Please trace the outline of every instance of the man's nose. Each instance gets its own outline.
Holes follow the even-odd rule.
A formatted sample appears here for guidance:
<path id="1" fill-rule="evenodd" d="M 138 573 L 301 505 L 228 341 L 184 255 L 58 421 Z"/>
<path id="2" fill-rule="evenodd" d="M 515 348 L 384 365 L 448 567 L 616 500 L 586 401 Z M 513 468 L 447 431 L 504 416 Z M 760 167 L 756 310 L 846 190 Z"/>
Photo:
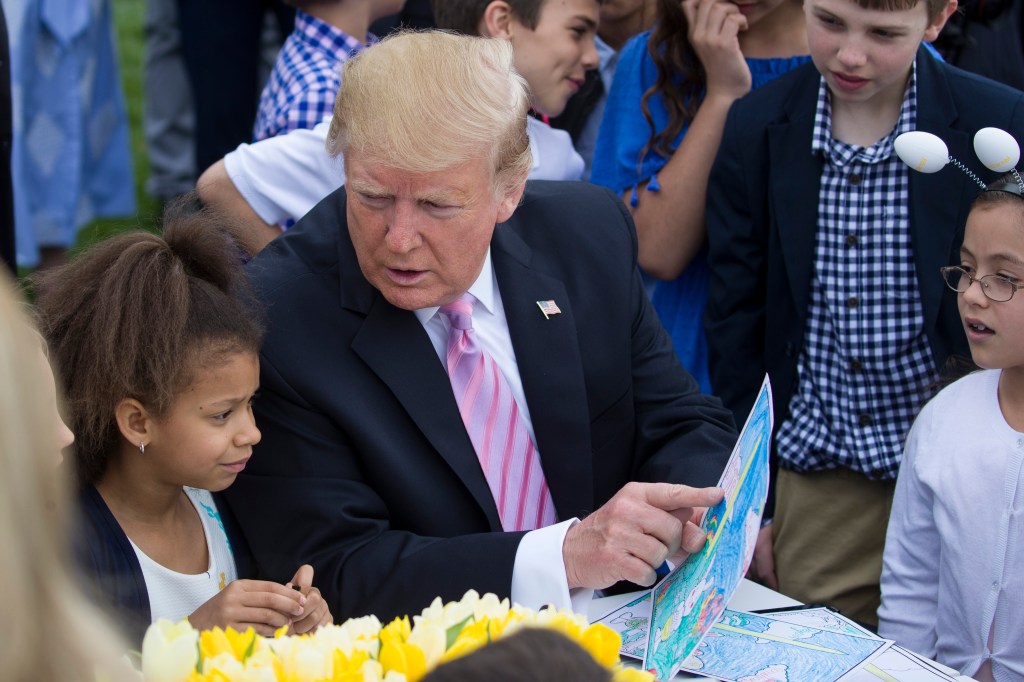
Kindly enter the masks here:
<path id="1" fill-rule="evenodd" d="M 418 225 L 418 219 L 416 207 L 409 202 L 396 201 L 389 217 L 385 238 L 387 247 L 392 251 L 398 253 L 404 253 L 412 250 L 419 246 L 421 242 Z"/>

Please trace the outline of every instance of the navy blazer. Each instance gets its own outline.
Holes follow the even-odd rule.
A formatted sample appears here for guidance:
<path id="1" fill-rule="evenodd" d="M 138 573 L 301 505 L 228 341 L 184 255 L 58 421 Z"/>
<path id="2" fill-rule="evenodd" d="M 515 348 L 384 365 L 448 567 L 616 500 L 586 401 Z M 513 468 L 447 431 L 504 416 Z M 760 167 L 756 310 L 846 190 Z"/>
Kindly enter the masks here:
<path id="1" fill-rule="evenodd" d="M 261 395 L 254 405 L 262 437 L 246 470 L 225 493 L 259 564 L 271 578 L 289 575 L 299 561 L 313 563 L 316 581 L 337 619 L 372 613 L 384 619 L 421 610 L 436 596 L 457 600 L 468 588 L 509 596 L 514 559 L 522 533 L 502 533 L 497 510 L 458 411 L 447 374 L 415 313 L 393 307 L 361 274 L 347 229 L 343 188 L 329 196 L 248 265 L 269 314 L 269 327 L 261 355 Z M 491 245 L 492 259 L 545 474 L 560 520 L 586 514 L 603 504 L 628 481 L 670 481 L 702 486 L 716 484 L 736 437 L 731 417 L 717 399 L 700 395 L 693 379 L 682 368 L 646 297 L 636 267 L 636 233 L 623 203 L 608 190 L 580 183 L 529 182 L 521 204 L 509 221 L 496 227 Z M 536 302 L 553 299 L 562 312 L 545 319 Z"/>
<path id="2" fill-rule="evenodd" d="M 820 74 L 810 62 L 744 97 L 730 109 L 721 146 L 709 180 L 707 215 L 710 280 L 706 319 L 712 386 L 739 419 L 749 411 L 765 372 L 771 376 L 777 425 L 786 417 L 796 382 L 796 361 L 802 347 L 814 265 L 818 199 L 823 158 L 810 152 Z M 957 309 L 957 301 L 938 275 L 939 267 L 958 262 L 967 213 L 980 188 L 963 173 L 951 167 L 934 174 L 910 172 L 909 215 L 913 251 L 926 331 L 935 363 L 941 368 L 950 356 L 970 353 Z M 1000 127 L 1024 141 L 1024 93 L 945 64 L 920 47 L 917 57 L 917 129 L 936 134 L 947 143 L 951 155 L 965 163 L 987 182 L 997 177 L 978 162 L 972 147 L 973 133 L 985 126 Z"/>
<path id="3" fill-rule="evenodd" d="M 135 646 L 140 648 L 145 632 L 152 620 L 149 596 L 140 562 L 127 536 L 95 487 L 89 483 L 80 490 L 78 500 L 79 517 L 75 537 L 75 558 L 81 573 L 86 591 L 101 608 L 108 612 L 118 628 Z M 213 493 L 230 544 L 239 578 L 249 578 L 255 573 L 247 546 L 233 518 L 219 493 Z"/>

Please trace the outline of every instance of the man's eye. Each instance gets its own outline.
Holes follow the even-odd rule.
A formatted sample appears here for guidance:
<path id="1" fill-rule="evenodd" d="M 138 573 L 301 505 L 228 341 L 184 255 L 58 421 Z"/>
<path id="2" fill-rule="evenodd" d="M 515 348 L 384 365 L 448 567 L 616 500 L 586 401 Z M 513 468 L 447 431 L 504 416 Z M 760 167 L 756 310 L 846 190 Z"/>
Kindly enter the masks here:
<path id="1" fill-rule="evenodd" d="M 359 196 L 362 203 L 363 203 L 370 207 L 379 208 L 386 206 L 389 200 L 388 197 L 368 194 L 360 194 Z"/>
<path id="2" fill-rule="evenodd" d="M 216 421 L 222 422 L 227 420 L 230 416 L 234 410 L 229 410 L 222 413 L 212 415 L 212 418 Z"/>

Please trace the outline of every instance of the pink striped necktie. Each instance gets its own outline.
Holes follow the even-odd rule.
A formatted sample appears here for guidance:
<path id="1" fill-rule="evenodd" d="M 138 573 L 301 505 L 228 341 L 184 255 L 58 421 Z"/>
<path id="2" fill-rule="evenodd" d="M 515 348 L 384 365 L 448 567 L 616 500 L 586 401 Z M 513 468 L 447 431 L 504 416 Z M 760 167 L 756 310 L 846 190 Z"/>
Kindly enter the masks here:
<path id="1" fill-rule="evenodd" d="M 472 324 L 472 315 L 475 299 L 467 293 L 455 301 L 440 307 L 440 312 L 448 318 L 451 324 L 447 347 L 446 363 L 457 404 L 498 509 L 503 528 L 507 531 L 531 530 L 548 526 L 556 522 L 555 508 L 543 473 L 538 452 L 528 432 L 511 390 L 496 362 L 476 340 Z"/>

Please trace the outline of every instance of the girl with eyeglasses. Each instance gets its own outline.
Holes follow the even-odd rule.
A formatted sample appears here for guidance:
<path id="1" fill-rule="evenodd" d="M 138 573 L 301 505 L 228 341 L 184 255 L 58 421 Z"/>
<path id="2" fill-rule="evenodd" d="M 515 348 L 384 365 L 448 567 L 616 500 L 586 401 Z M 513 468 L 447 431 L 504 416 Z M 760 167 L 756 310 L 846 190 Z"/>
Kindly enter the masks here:
<path id="1" fill-rule="evenodd" d="M 966 225 L 960 265 L 942 268 L 941 274 L 956 298 L 974 362 L 982 368 L 945 388 L 920 413 L 908 437 L 896 489 L 884 555 L 879 634 L 980 680 L 1024 680 L 1024 571 L 1019 570 L 1024 561 L 1024 294 L 1017 293 L 1024 283 L 1024 187 L 1014 175 L 990 185 L 973 204 Z"/>

